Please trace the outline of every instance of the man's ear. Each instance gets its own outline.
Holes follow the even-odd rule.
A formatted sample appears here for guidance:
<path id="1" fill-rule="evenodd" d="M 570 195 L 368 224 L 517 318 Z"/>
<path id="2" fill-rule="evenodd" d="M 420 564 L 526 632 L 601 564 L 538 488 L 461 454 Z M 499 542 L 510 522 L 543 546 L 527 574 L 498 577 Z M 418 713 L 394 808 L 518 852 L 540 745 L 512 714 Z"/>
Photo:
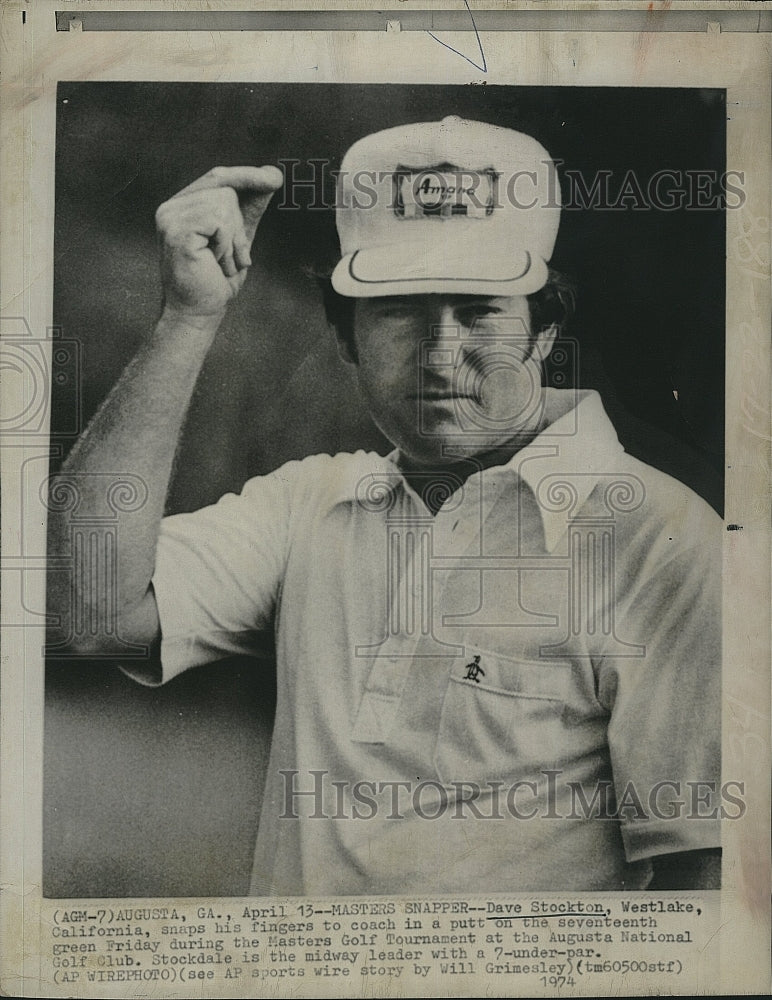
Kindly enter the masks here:
<path id="1" fill-rule="evenodd" d="M 341 360 L 345 363 L 351 365 L 356 365 L 358 361 L 355 338 L 356 310 L 356 300 L 348 299 L 346 309 L 339 308 L 332 320 L 334 328 L 338 353 Z M 339 296 L 339 301 L 344 301 Z"/>
<path id="2" fill-rule="evenodd" d="M 359 362 L 354 342 L 354 333 L 353 328 L 345 332 L 336 327 L 335 330 L 336 343 L 339 357 L 345 363 L 351 365 L 355 365 Z"/>
<path id="3" fill-rule="evenodd" d="M 539 361 L 543 363 L 547 358 L 551 352 L 560 329 L 557 324 L 553 324 L 548 327 L 543 328 L 538 334 L 535 340 L 532 355 Z"/>

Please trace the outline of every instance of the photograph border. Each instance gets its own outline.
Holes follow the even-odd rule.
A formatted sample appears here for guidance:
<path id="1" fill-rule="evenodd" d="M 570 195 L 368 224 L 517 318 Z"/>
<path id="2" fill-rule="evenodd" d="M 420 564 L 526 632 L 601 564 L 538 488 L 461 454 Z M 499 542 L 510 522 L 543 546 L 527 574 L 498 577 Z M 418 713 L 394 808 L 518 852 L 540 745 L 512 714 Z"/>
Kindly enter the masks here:
<path id="1" fill-rule="evenodd" d="M 58 80 L 233 80 L 378 82 L 398 64 L 404 82 L 481 83 L 481 69 L 460 52 L 475 37 L 468 32 L 454 34 L 441 62 L 425 34 L 392 30 L 376 33 L 165 33 L 56 32 L 53 11 L 67 6 L 44 1 L 29 9 L 24 4 L 6 4 L 0 24 L 10 57 L 1 97 L 2 240 L 0 330 L 5 368 L 22 374 L 2 403 L 3 537 L 2 769 L 0 773 L 2 869 L 0 988 L 8 995 L 73 995 L 72 989 L 52 982 L 42 952 L 54 908 L 41 898 L 43 630 L 40 611 L 45 602 L 45 524 L 33 526 L 20 550 L 17 527 L 23 514 L 21 469 L 25 461 L 48 454 L 45 419 L 28 432 L 47 392 L 44 374 L 51 368 L 52 330 L 55 105 Z M 769 987 L 769 678 L 769 550 L 769 372 L 770 35 L 715 31 L 707 21 L 705 34 L 551 32 L 483 35 L 487 82 L 580 86 L 707 86 L 727 89 L 727 166 L 746 172 L 745 205 L 727 215 L 726 527 L 724 555 L 724 775 L 745 781 L 748 810 L 739 822 L 724 824 L 724 884 L 720 893 L 708 893 L 715 908 L 717 941 L 708 942 L 687 992 L 765 992 Z M 8 343 L 16 345 L 16 360 L 8 361 Z M 429 981 L 424 996 L 440 995 Z M 220 988 L 210 995 L 240 995 Z M 550 5 L 570 12 L 576 6 Z"/>

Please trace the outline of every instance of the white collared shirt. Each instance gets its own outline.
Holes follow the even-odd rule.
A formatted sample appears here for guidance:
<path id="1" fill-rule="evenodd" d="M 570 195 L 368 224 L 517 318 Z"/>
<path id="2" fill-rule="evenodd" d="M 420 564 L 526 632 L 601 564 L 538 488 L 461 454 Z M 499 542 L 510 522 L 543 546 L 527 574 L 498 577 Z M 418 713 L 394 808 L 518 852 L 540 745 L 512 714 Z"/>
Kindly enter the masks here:
<path id="1" fill-rule="evenodd" d="M 247 482 L 240 496 L 229 494 L 209 508 L 164 519 L 153 581 L 161 619 L 163 679 L 226 656 L 253 652 L 262 632 L 275 629 L 278 681 L 276 720 L 253 871 L 252 892 L 260 895 L 478 892 L 642 888 L 649 881 L 652 855 L 719 845 L 719 747 L 721 531 L 718 516 L 686 486 L 625 454 L 595 392 L 545 391 L 547 428 L 506 464 L 472 474 L 432 517 L 390 457 L 366 453 L 313 456 Z"/>

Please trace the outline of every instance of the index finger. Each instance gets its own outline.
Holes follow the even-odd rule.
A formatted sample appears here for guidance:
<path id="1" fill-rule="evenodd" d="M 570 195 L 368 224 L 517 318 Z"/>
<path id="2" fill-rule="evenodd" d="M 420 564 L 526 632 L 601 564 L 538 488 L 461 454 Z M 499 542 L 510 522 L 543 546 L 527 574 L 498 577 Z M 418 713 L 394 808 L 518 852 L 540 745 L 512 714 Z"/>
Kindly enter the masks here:
<path id="1" fill-rule="evenodd" d="M 236 191 L 243 217 L 244 227 L 247 243 L 251 244 L 258 224 L 274 192 L 282 185 L 284 178 L 282 172 L 276 167 L 269 164 L 259 167 L 249 166 L 215 167 L 180 191 L 177 196 L 214 188 L 229 187 Z"/>
<path id="2" fill-rule="evenodd" d="M 223 187 L 231 187 L 239 194 L 272 194 L 283 182 L 282 172 L 271 164 L 258 167 L 251 166 L 215 167 L 178 192 L 178 196 L 200 190 Z"/>

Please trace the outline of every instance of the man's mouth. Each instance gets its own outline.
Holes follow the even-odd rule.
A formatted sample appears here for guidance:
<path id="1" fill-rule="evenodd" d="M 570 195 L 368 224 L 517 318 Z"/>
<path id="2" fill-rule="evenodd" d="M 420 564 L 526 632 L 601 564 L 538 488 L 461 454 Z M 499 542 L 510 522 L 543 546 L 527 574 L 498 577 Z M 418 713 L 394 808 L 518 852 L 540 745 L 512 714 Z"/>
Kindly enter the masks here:
<path id="1" fill-rule="evenodd" d="M 441 390 L 427 390 L 409 395 L 408 399 L 421 402 L 444 402 L 460 400 L 464 399 L 477 401 L 475 394 L 449 389 Z"/>

